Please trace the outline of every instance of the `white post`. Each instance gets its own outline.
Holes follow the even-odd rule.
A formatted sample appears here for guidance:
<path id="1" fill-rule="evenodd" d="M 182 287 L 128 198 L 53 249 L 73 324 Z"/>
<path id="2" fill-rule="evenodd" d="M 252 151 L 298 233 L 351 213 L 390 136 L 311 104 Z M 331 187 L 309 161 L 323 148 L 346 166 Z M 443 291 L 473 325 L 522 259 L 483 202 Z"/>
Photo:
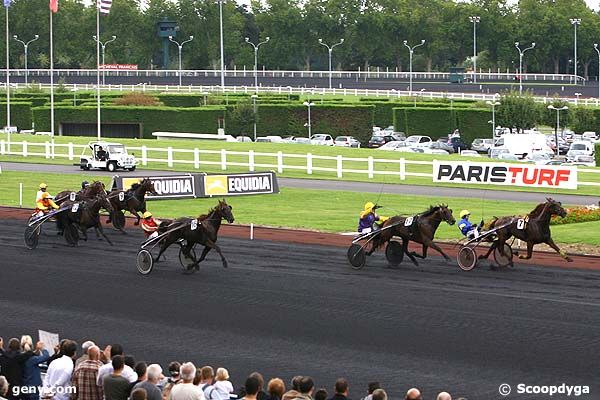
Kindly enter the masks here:
<path id="1" fill-rule="evenodd" d="M 342 178 L 343 170 L 343 160 L 342 155 L 338 155 L 337 158 L 337 176 L 338 178 Z"/>
<path id="2" fill-rule="evenodd" d="M 4 140 L 0 140 L 0 155 L 4 155 L 5 153 L 5 144 Z"/>
<path id="3" fill-rule="evenodd" d="M 373 173 L 374 167 L 373 158 L 374 157 L 370 156 L 368 158 L 368 178 L 372 179 L 374 175 L 374 171 Z"/>
<path id="4" fill-rule="evenodd" d="M 402 181 L 406 180 L 406 165 L 405 158 L 400 158 L 400 180 Z"/>
<path id="5" fill-rule="evenodd" d="M 49 142 L 45 142 L 45 158 L 48 159 L 51 157 L 50 143 Z"/>
<path id="6" fill-rule="evenodd" d="M 251 149 L 248 153 L 248 164 L 249 170 L 250 172 L 254 172 L 255 168 L 254 151 L 252 150 Z"/>
<path id="7" fill-rule="evenodd" d="M 226 169 L 227 171 L 227 153 L 226 149 L 222 149 L 221 152 L 221 169 L 225 171 Z"/>
<path id="8" fill-rule="evenodd" d="M 69 160 L 71 160 L 72 161 L 74 157 L 74 150 L 73 143 L 71 142 L 69 142 L 68 147 L 68 154 Z"/>
<path id="9" fill-rule="evenodd" d="M 194 148 L 194 167 L 195 169 L 199 169 L 200 165 L 200 153 L 198 148 Z"/>
<path id="10" fill-rule="evenodd" d="M 306 156 L 306 160 L 307 164 L 306 168 L 307 172 L 308 175 L 312 175 L 312 167 L 313 169 L 312 162 L 312 154 L 310 153 L 309 152 Z"/>
<path id="11" fill-rule="evenodd" d="M 23 183 L 19 183 L 19 207 L 22 208 L 23 204 Z"/>
<path id="12" fill-rule="evenodd" d="M 28 145 L 27 147 L 28 142 L 24 141 L 22 143 L 22 151 L 23 157 L 27 157 L 28 155 Z"/>
<path id="13" fill-rule="evenodd" d="M 172 147 L 168 147 L 167 152 L 167 159 L 168 167 L 172 168 L 173 166 L 173 149 Z"/>
<path id="14" fill-rule="evenodd" d="M 252 222 L 250 225 L 250 240 L 253 240 L 254 238 L 254 226 Z"/>
<path id="15" fill-rule="evenodd" d="M 141 148 L 142 156 L 141 155 L 142 160 L 142 164 L 143 166 L 147 166 L 148 161 L 147 158 L 147 148 L 144 144 Z"/>
<path id="16" fill-rule="evenodd" d="M 283 153 L 280 151 L 278 151 L 277 156 L 277 163 L 278 173 L 283 173 Z"/>

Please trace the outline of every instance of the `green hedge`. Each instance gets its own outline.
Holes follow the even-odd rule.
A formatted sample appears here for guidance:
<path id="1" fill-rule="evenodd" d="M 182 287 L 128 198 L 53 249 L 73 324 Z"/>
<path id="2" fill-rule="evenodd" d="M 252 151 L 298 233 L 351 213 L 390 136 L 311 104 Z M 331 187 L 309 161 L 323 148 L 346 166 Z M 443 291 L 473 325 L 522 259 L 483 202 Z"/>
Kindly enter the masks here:
<path id="1" fill-rule="evenodd" d="M 30 102 L 12 101 L 10 102 L 11 114 L 11 125 L 16 127 L 20 130 L 27 130 L 31 129 L 32 125 L 32 106 Z M 7 109 L 7 102 L 0 102 L 0 122 L 1 126 L 5 126 L 6 124 L 7 117 L 6 113 Z"/>
<path id="2" fill-rule="evenodd" d="M 142 127 L 142 137 L 147 138 L 152 138 L 151 133 L 157 131 L 204 133 L 216 133 L 218 128 L 218 119 L 223 118 L 226 108 L 219 106 L 188 108 L 150 107 L 118 106 L 102 108 L 102 123 L 139 123 Z M 96 107 L 55 107 L 55 129 L 58 133 L 60 123 L 96 123 Z M 46 107 L 33 108 L 33 115 L 37 131 L 50 131 L 50 109 Z"/>
<path id="3" fill-rule="evenodd" d="M 394 124 L 394 108 L 407 108 L 414 107 L 415 105 L 414 101 L 403 101 L 397 102 L 374 102 L 375 107 L 374 116 L 374 125 L 382 127 L 386 127 Z M 419 108 L 450 108 L 450 102 L 417 101 L 416 106 Z M 466 108 L 471 107 L 475 104 L 472 102 L 468 103 L 462 102 L 455 102 L 452 108 Z M 404 130 L 399 130 L 404 132 Z"/>
<path id="4" fill-rule="evenodd" d="M 455 113 L 462 140 L 469 145 L 477 138 L 492 138 L 492 125 L 487 122 L 493 119 L 491 110 L 483 109 L 457 109 Z"/>
<path id="5" fill-rule="evenodd" d="M 600 143 L 596 143 L 595 146 L 595 154 L 596 166 L 599 167 L 600 167 Z"/>
<path id="6" fill-rule="evenodd" d="M 394 126 L 397 131 L 403 131 L 407 135 L 425 135 L 429 136 L 433 139 L 448 135 L 457 127 L 456 116 L 455 114 L 457 110 L 452 109 L 422 108 L 419 107 L 415 108 L 394 108 Z"/>

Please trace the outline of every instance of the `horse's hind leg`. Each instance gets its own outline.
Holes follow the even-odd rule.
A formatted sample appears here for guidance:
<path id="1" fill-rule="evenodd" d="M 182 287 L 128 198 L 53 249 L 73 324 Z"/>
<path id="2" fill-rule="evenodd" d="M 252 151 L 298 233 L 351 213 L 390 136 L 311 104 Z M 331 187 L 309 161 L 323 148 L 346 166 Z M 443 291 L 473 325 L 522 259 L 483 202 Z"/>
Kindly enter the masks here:
<path id="1" fill-rule="evenodd" d="M 156 262 L 159 262 L 160 258 L 169 246 L 175 242 L 178 238 L 177 236 L 172 236 L 172 234 L 168 234 L 166 238 L 161 242 L 159 254 L 158 255 L 155 259 Z"/>
<path id="2" fill-rule="evenodd" d="M 478 259 L 487 259 L 494 250 L 498 245 L 499 241 L 498 240 L 493 242 L 492 243 L 488 250 L 486 254 L 482 255 L 479 256 Z M 499 247 L 502 249 L 504 249 L 504 242 L 501 243 L 503 244 Z"/>
<path id="3" fill-rule="evenodd" d="M 418 266 L 419 265 L 413 253 L 408 250 L 409 243 L 409 239 L 405 240 L 404 239 L 403 237 L 403 251 L 411 260 L 415 266 Z"/>

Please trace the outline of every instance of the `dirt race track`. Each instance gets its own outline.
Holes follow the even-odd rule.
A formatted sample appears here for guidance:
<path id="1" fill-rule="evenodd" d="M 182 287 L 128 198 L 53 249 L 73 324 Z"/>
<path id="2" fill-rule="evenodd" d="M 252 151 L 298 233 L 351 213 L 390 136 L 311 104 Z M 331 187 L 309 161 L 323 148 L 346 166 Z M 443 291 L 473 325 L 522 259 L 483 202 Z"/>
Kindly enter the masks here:
<path id="1" fill-rule="evenodd" d="M 545 259 L 537 255 L 534 264 L 517 263 L 517 268 L 493 271 L 485 266 L 467 273 L 433 255 L 418 268 L 405 262 L 397 269 L 389 269 L 381 252 L 370 258 L 364 270 L 352 271 L 346 260 L 347 237 L 338 237 L 337 246 L 327 242 L 330 235 L 295 233 L 290 238 L 280 231 L 257 231 L 257 240 L 249 241 L 247 228 L 226 228 L 219 241 L 231 267 L 223 269 L 217 254 L 211 253 L 195 275 L 183 275 L 175 248 L 167 252 L 168 259 L 145 278 L 135 270 L 135 256 L 143 235 L 134 229 L 124 236 L 107 227 L 114 248 L 90 235 L 90 241 L 69 248 L 49 223 L 36 251 L 26 250 L 22 240 L 27 212 L 4 209 L 0 216 L 0 335 L 5 338 L 44 329 L 81 341 L 90 338 L 101 344 L 119 342 L 139 359 L 165 364 L 174 359 L 194 361 L 198 365 L 227 366 L 235 384 L 240 385 L 248 373 L 259 369 L 266 377 L 281 376 L 287 383 L 294 374 L 313 375 L 318 386 L 330 390 L 336 377 L 346 376 L 351 383 L 351 399 L 362 398 L 368 381 L 379 380 L 393 398 L 399 398 L 411 385 L 424 389 L 424 399 L 432 399 L 441 389 L 471 399 L 497 399 L 500 383 L 538 385 L 590 385 L 591 395 L 578 398 L 597 399 L 600 393 L 597 376 L 600 347 L 600 272 L 594 269 L 569 269 L 534 265 Z M 511 395 L 511 399 L 536 397 Z"/>

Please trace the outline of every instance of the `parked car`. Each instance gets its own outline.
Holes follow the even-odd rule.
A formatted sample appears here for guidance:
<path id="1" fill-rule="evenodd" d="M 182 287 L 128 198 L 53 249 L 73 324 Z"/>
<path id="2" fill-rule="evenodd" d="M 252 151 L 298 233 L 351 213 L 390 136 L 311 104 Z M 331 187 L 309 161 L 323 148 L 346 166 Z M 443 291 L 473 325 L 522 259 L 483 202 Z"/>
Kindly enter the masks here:
<path id="1" fill-rule="evenodd" d="M 489 149 L 493 146 L 493 139 L 489 139 L 477 138 L 472 142 L 471 146 L 471 150 L 478 152 L 485 153 L 487 153 Z"/>
<path id="2" fill-rule="evenodd" d="M 566 140 L 562 139 L 564 138 L 559 137 L 558 139 L 559 147 L 559 154 L 562 155 L 566 155 L 570 147 Z M 556 153 L 556 147 L 555 142 L 554 144 L 555 139 L 553 135 L 549 135 L 547 138 L 547 143 L 550 148 L 553 152 L 554 153 Z"/>
<path id="3" fill-rule="evenodd" d="M 450 151 L 449 153 L 447 150 L 432 148 L 425 148 L 423 149 L 422 149 L 425 154 L 444 155 L 450 155 Z"/>
<path id="4" fill-rule="evenodd" d="M 310 138 L 302 137 L 295 137 L 293 141 L 290 143 L 299 144 L 306 144 L 311 145 L 312 143 L 311 139 Z"/>
<path id="5" fill-rule="evenodd" d="M 360 147 L 360 143 L 357 139 L 352 136 L 339 136 L 335 138 L 334 143 L 335 146 L 347 147 L 358 148 Z"/>
<path id="6" fill-rule="evenodd" d="M 285 142 L 281 136 L 272 135 L 268 135 L 270 136 L 258 137 L 256 138 L 256 142 L 262 142 L 279 143 L 283 143 Z"/>
<path id="7" fill-rule="evenodd" d="M 570 146 L 569 150 L 567 153 L 567 161 L 575 161 L 575 156 L 583 155 L 584 156 L 592 156 L 594 153 L 594 144 L 589 141 L 573 141 Z"/>
<path id="8" fill-rule="evenodd" d="M 414 135 L 407 137 L 406 142 L 409 147 L 426 148 L 431 147 L 432 141 L 432 140 L 429 136 L 415 135 Z"/>
<path id="9" fill-rule="evenodd" d="M 572 163 L 574 165 L 581 165 L 591 167 L 595 167 L 596 165 L 595 159 L 593 156 L 581 155 L 576 155 Z"/>
<path id="10" fill-rule="evenodd" d="M 239 142 L 253 142 L 251 138 L 247 136 L 237 136 L 236 139 Z"/>
<path id="11" fill-rule="evenodd" d="M 524 161 L 528 162 L 532 162 L 536 164 L 545 165 L 547 165 L 547 162 L 551 160 L 551 157 L 546 153 L 535 153 L 527 155 L 524 159 Z"/>
<path id="12" fill-rule="evenodd" d="M 120 143 L 100 141 L 88 142 L 88 146 L 83 151 L 81 155 L 79 165 L 82 170 L 99 169 L 105 169 L 111 172 L 121 169 L 132 171 L 136 169 L 137 161 L 133 155 L 129 155 L 124 145 Z"/>
<path id="13" fill-rule="evenodd" d="M 596 133 L 596 132 L 591 131 L 587 131 L 582 134 L 582 140 L 585 140 L 594 141 L 598 140 L 598 136 Z"/>
<path id="14" fill-rule="evenodd" d="M 292 143 L 295 139 L 296 137 L 292 135 L 287 135 L 289 136 L 285 136 L 282 138 L 284 142 L 288 143 Z"/>
<path id="15" fill-rule="evenodd" d="M 460 152 L 461 157 L 462 156 L 469 157 L 481 157 L 481 154 L 474 150 L 464 150 Z"/>
<path id="16" fill-rule="evenodd" d="M 494 158 L 498 159 L 501 154 L 506 154 L 510 153 L 508 149 L 500 147 L 491 147 L 489 151 L 490 158 Z"/>
<path id="17" fill-rule="evenodd" d="M 400 148 L 404 148 L 407 146 L 405 141 L 389 141 L 391 142 L 386 143 L 378 148 L 378 150 L 385 150 L 394 151 L 399 149 Z"/>
<path id="18" fill-rule="evenodd" d="M 448 139 L 446 138 L 441 138 L 436 141 L 432 143 L 430 148 L 434 149 L 438 149 L 446 151 L 449 153 L 454 153 L 454 148 L 448 144 Z"/>
<path id="19" fill-rule="evenodd" d="M 519 159 L 517 155 L 510 153 L 502 153 L 498 155 L 498 159 L 501 160 L 515 161 L 519 161 Z"/>
<path id="20" fill-rule="evenodd" d="M 463 150 L 467 150 L 469 148 L 467 144 L 463 142 L 461 138 L 459 137 L 452 137 L 448 140 L 448 144 L 453 148 L 455 153 L 458 153 Z"/>
<path id="21" fill-rule="evenodd" d="M 334 140 L 332 136 L 327 134 L 316 134 L 312 136 L 311 135 L 311 140 L 312 144 L 319 145 L 333 146 L 334 144 Z"/>
<path id="22" fill-rule="evenodd" d="M 368 149 L 369 148 L 376 148 L 380 147 L 386 143 L 393 141 L 395 141 L 394 137 L 389 135 L 383 136 L 385 135 L 373 135 L 367 144 Z"/>

